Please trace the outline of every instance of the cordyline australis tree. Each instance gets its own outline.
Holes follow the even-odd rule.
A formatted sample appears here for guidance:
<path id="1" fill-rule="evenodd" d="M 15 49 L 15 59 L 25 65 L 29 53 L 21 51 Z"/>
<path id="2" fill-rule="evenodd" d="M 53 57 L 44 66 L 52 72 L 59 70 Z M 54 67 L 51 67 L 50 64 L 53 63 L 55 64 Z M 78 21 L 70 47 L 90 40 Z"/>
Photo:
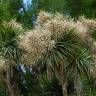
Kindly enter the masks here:
<path id="1" fill-rule="evenodd" d="M 62 86 L 63 95 L 66 96 L 68 96 L 67 88 L 68 84 L 68 78 L 72 76 L 73 76 L 75 84 L 76 92 L 77 92 L 77 96 L 81 96 L 80 91 L 81 93 L 81 84 L 80 79 L 81 75 L 87 75 L 88 77 L 88 72 L 90 68 L 91 62 L 91 53 L 93 54 L 93 53 L 95 46 L 91 37 L 91 34 L 94 29 L 95 31 L 96 25 L 96 21 L 92 20 L 85 19 L 84 17 L 79 17 L 81 18 L 77 21 L 71 20 L 73 19 L 68 19 L 64 17 L 61 14 L 57 13 L 56 15 L 52 15 L 45 12 L 41 12 L 38 17 L 37 20 L 36 25 L 33 30 L 26 33 L 22 36 L 20 36 L 20 45 L 23 50 L 22 57 L 22 62 L 30 66 L 30 65 L 39 64 L 39 66 L 46 66 L 47 68 L 47 75 L 49 79 L 52 77 L 52 73 L 55 73 L 59 81 Z M 92 51 L 93 52 L 90 52 L 90 48 Z"/>
<path id="2" fill-rule="evenodd" d="M 14 20 L 13 20 L 9 22 L 3 22 L 0 26 L 0 77 L 6 87 L 6 88 L 8 91 L 7 95 L 8 94 L 11 96 L 20 96 L 19 93 L 19 91 L 17 85 L 15 83 L 13 77 L 14 79 L 13 75 L 14 76 L 13 72 L 14 68 L 16 65 L 19 59 L 18 60 L 19 52 L 18 54 L 19 48 L 17 42 L 17 37 L 20 31 L 21 33 L 22 29 L 22 28 L 20 24 L 19 24 Z"/>
<path id="3" fill-rule="evenodd" d="M 0 52 L 0 63 L 1 75 L 0 75 L 5 83 L 8 89 L 10 96 L 20 96 L 20 94 L 18 88 L 15 83 L 10 82 L 10 77 L 14 76 L 12 71 L 14 67 L 18 62 L 19 51 L 18 44 L 19 43 L 21 50 L 22 48 L 21 64 L 25 64 L 28 66 L 34 66 L 34 64 L 36 64 L 40 66 L 40 67 L 45 66 L 48 68 L 46 70 L 49 81 L 51 78 L 53 73 L 55 74 L 59 81 L 59 82 L 62 86 L 63 96 L 68 96 L 67 88 L 68 84 L 68 79 L 72 77 L 74 79 L 77 96 L 80 96 L 81 88 L 81 75 L 88 75 L 89 68 L 91 70 L 92 76 L 93 74 L 93 68 L 90 67 L 91 63 L 91 58 L 90 54 L 92 54 L 95 58 L 95 43 L 91 37 L 91 35 L 96 28 L 96 21 L 92 20 L 84 19 L 86 18 L 82 17 L 77 21 L 75 21 L 71 19 L 66 18 L 62 15 L 60 14 L 52 15 L 45 12 L 41 12 L 38 17 L 36 23 L 36 25 L 33 30 L 31 30 L 22 35 L 18 36 L 18 32 L 22 32 L 22 26 L 17 23 L 13 21 L 0 25 Z M 15 87 L 13 89 L 13 83 Z M 19 40 L 17 44 L 17 42 L 18 38 Z"/>

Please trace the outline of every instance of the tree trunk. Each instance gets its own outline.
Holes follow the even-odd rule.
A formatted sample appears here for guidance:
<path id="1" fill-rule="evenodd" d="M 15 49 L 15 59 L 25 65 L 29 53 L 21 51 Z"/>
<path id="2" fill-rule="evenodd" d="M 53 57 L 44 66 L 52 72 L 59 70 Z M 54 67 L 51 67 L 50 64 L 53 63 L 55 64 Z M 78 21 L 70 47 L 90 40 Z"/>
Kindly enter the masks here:
<path id="1" fill-rule="evenodd" d="M 75 80 L 75 87 L 77 95 L 77 96 L 81 96 L 81 86 L 80 77 L 79 74 Z"/>
<path id="2" fill-rule="evenodd" d="M 11 96 L 15 96 L 14 93 L 13 89 L 9 82 L 7 81 L 6 80 L 6 85 L 8 89 L 8 91 L 10 95 Z"/>
<path id="3" fill-rule="evenodd" d="M 10 82 L 9 78 L 8 74 L 9 75 L 6 71 L 6 75 L 2 76 L 2 79 L 5 85 L 6 85 L 6 89 L 7 89 L 10 96 L 15 96 L 14 93 L 14 91 Z"/>
<path id="4" fill-rule="evenodd" d="M 9 94 L 9 96 L 20 96 L 19 91 L 16 84 L 15 88 L 13 85 L 15 84 L 11 84 L 10 75 L 10 70 L 11 69 L 7 70 L 6 75 L 3 76 L 2 74 L 2 79 L 4 83 L 5 84 Z"/>
<path id="5" fill-rule="evenodd" d="M 67 87 L 67 80 L 63 85 L 62 83 L 62 88 L 63 96 L 68 96 Z"/>
<path id="6" fill-rule="evenodd" d="M 49 80 L 51 80 L 53 76 L 53 73 L 50 67 L 48 65 L 47 67 L 47 76 Z"/>

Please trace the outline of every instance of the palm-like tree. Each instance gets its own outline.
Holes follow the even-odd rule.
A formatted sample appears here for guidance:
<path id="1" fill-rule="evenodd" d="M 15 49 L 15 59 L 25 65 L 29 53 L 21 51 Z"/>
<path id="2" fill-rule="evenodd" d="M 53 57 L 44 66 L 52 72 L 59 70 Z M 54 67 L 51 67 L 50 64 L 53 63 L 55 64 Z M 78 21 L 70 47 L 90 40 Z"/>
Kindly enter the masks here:
<path id="1" fill-rule="evenodd" d="M 80 38 L 79 34 L 76 33 L 74 29 L 70 29 L 72 30 L 65 30 L 67 31 L 62 34 L 62 37 L 58 38 L 56 43 L 52 50 L 48 51 L 47 52 L 47 53 L 42 56 L 41 62 L 38 63 L 45 64 L 47 66 L 47 70 L 51 70 L 50 72 L 56 73 L 55 74 L 57 77 L 60 83 L 61 85 L 62 83 L 62 88 L 63 94 L 64 96 L 68 96 L 67 89 L 68 78 L 75 74 L 76 72 L 75 77 L 77 79 L 78 79 L 77 83 L 79 84 L 75 87 L 78 87 L 76 91 L 77 91 L 77 95 L 80 96 L 80 91 L 79 87 L 80 87 L 79 83 L 80 79 L 79 77 L 82 71 L 82 73 L 87 73 L 88 71 L 88 66 L 87 66 L 90 62 L 89 63 L 90 59 L 90 55 L 89 55 L 87 50 L 81 50 L 85 48 L 85 47 L 84 43 L 85 44 L 81 38 Z"/>
<path id="2" fill-rule="evenodd" d="M 1 55 L 4 59 L 5 61 L 6 59 L 5 63 L 0 71 L 1 72 L 0 75 L 2 77 L 3 83 L 4 81 L 8 89 L 10 96 L 17 96 L 16 94 L 18 94 L 18 92 L 15 94 L 16 91 L 14 90 L 13 86 L 14 82 L 12 85 L 11 80 L 13 77 L 13 68 L 15 65 L 16 64 L 19 62 L 19 50 L 17 42 L 17 38 L 18 32 L 22 31 L 21 30 L 21 26 L 18 25 L 18 22 L 17 24 L 14 20 L 9 22 L 4 22 L 4 23 L 0 25 L 0 57 Z"/>
<path id="3" fill-rule="evenodd" d="M 91 57 L 87 49 L 79 48 L 78 49 L 77 48 L 73 58 L 72 63 L 69 63 L 68 67 L 67 65 L 67 71 L 71 72 L 69 74 L 71 73 L 71 75 L 74 74 L 74 79 L 75 87 L 77 94 L 77 96 L 81 96 L 80 91 L 81 93 L 81 87 L 80 89 L 81 85 L 81 81 L 80 78 L 86 76 L 87 76 L 87 79 L 89 79 L 89 70 L 92 59 L 91 61 Z"/>
<path id="4" fill-rule="evenodd" d="M 88 66 L 86 65 L 90 64 L 90 55 L 87 50 L 88 48 L 85 43 L 84 40 L 85 42 L 84 38 L 81 38 L 81 36 L 85 36 L 85 33 L 83 34 L 81 29 L 83 25 L 79 22 L 80 24 L 77 23 L 71 20 L 65 20 L 61 15 L 56 17 L 49 17 L 49 15 L 45 12 L 41 14 L 40 15 L 37 20 L 36 24 L 37 24 L 33 31 L 30 31 L 35 34 L 32 34 L 29 32 L 27 36 L 26 33 L 24 37 L 26 40 L 22 40 L 27 42 L 26 43 L 22 42 L 24 43 L 21 42 L 21 46 L 25 47 L 26 53 L 29 53 L 24 57 L 27 57 L 27 61 L 32 59 L 34 58 L 36 54 L 36 60 L 32 60 L 36 63 L 39 63 L 39 67 L 42 63 L 45 69 L 46 66 L 47 75 L 49 79 L 52 75 L 54 72 L 62 86 L 63 94 L 64 96 L 68 96 L 67 90 L 68 82 L 68 78 L 72 76 L 72 74 L 75 79 L 75 82 L 77 78 L 78 79 L 76 83 L 79 85 L 75 87 L 78 87 L 76 91 L 77 91 L 77 95 L 80 96 L 80 82 L 79 84 L 80 78 L 80 73 L 82 72 L 83 74 L 88 72 Z M 34 49 L 37 49 L 35 55 L 33 53 L 34 53 Z M 30 52 L 32 56 L 29 57 L 27 56 L 29 56 Z M 54 41 L 54 43 L 53 43 L 49 41 Z M 80 28 L 77 27 L 80 25 Z M 48 40 L 48 43 L 45 42 Z M 26 39 L 25 37 L 27 37 L 27 39 Z M 37 54 L 41 53 L 40 54 L 40 55 Z M 32 62 L 32 61 L 30 62 L 31 64 Z M 85 29 L 84 32 L 86 31 Z M 43 44 L 44 46 L 41 45 Z M 44 45 L 49 45 L 47 46 Z M 47 36 L 48 34 L 48 38 Z M 27 44 L 27 48 L 26 46 Z M 38 47 L 39 45 L 39 49 Z M 40 49 L 41 47 L 41 51 Z M 71 76 L 70 74 L 71 72 Z M 43 23 L 40 23 L 41 22 Z M 41 33 L 43 34 L 40 34 Z M 40 35 L 37 35 L 38 34 Z M 31 41 L 33 42 L 30 42 Z M 30 50 L 31 49 L 33 50 Z M 34 62 L 33 63 L 34 64 Z"/>

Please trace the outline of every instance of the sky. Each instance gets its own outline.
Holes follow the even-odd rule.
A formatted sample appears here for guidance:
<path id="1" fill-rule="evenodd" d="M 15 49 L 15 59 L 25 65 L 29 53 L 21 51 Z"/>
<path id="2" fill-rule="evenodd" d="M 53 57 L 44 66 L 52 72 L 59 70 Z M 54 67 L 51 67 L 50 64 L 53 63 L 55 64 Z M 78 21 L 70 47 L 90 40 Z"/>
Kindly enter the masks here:
<path id="1" fill-rule="evenodd" d="M 28 5 L 30 5 L 32 0 L 23 0 L 23 2 L 25 6 L 26 10 L 28 7 Z"/>
<path id="2" fill-rule="evenodd" d="M 30 4 L 31 2 L 31 0 L 23 0 L 24 4 Z"/>

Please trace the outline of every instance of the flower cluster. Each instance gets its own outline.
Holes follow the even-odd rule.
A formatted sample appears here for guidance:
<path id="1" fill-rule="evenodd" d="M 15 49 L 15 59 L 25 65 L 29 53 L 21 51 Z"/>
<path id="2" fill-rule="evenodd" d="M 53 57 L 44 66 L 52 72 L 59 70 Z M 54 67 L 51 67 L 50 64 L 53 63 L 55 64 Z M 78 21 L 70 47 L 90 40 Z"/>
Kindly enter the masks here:
<path id="1" fill-rule="evenodd" d="M 51 49 L 54 45 L 55 44 L 54 40 L 51 40 L 51 32 L 50 32 L 46 29 L 39 28 L 35 29 L 33 31 L 27 32 L 26 33 L 26 34 L 20 38 L 20 44 L 22 48 L 23 50 L 24 48 L 24 54 L 22 54 L 22 61 L 26 64 L 35 64 L 36 60 L 38 60 L 44 51 L 45 53 L 47 48 L 47 50 L 51 50 Z"/>
<path id="2" fill-rule="evenodd" d="M 49 21 L 48 19 L 47 22 L 42 25 L 43 28 L 49 30 L 50 31 L 52 35 L 51 36 L 56 42 L 57 40 L 57 39 L 62 37 L 63 32 L 65 32 L 67 30 L 73 29 L 74 27 L 74 22 L 70 21 L 72 20 L 69 21 L 63 18 L 63 20 L 61 19 L 62 15 L 61 16 L 59 19 L 60 14 L 59 16 L 55 16 L 55 17 L 52 16 Z"/>
<path id="3" fill-rule="evenodd" d="M 86 18 L 82 16 L 82 17 L 79 18 L 79 19 L 83 24 L 85 26 L 89 29 L 89 31 L 96 29 L 96 20 L 92 19 L 86 19 Z"/>
<path id="4" fill-rule="evenodd" d="M 50 18 L 49 14 L 44 11 L 41 11 L 38 16 L 37 21 L 36 23 L 41 25 L 45 23 L 46 21 L 50 19 Z"/>
<path id="5" fill-rule="evenodd" d="M 20 39 L 20 44 L 25 51 L 23 52 L 25 52 L 22 58 L 23 58 L 24 61 L 25 59 L 24 64 L 26 61 L 26 64 L 35 64 L 36 60 L 38 60 L 43 52 L 46 52 L 46 49 L 50 50 L 55 46 L 55 42 L 57 42 L 58 38 L 62 38 L 63 35 L 62 34 L 67 30 L 74 29 L 79 35 L 80 33 L 81 38 L 88 42 L 90 44 L 88 45 L 92 47 L 95 45 L 91 42 L 93 42 L 93 40 L 91 36 L 90 31 L 91 33 L 93 29 L 94 31 L 96 27 L 96 21 L 94 20 L 90 20 L 83 17 L 80 17 L 79 20 L 75 21 L 74 20 L 69 18 L 69 19 L 63 18 L 65 17 L 61 14 L 59 14 L 59 13 L 54 16 L 54 15 L 47 13 L 42 11 L 39 15 L 37 19 L 36 25 L 32 31 L 28 32 L 26 32 L 26 34 L 20 38 L 21 40 Z"/>

